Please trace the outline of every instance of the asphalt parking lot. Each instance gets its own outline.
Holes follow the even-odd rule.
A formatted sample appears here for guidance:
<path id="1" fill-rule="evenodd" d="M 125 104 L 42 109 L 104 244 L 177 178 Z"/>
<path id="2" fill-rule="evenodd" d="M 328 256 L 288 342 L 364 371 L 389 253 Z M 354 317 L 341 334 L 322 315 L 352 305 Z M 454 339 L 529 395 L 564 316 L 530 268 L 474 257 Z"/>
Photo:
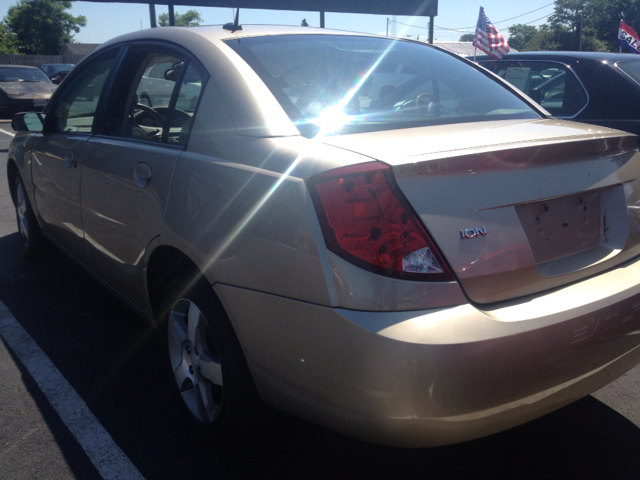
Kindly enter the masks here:
<path id="1" fill-rule="evenodd" d="M 0 479 L 186 478 L 247 479 L 402 478 L 582 479 L 591 478 L 637 479 L 640 475 L 640 370 L 639 366 L 604 389 L 542 418 L 500 434 L 459 445 L 430 449 L 410 450 L 382 447 L 345 437 L 285 415 L 279 416 L 270 434 L 245 449 L 217 450 L 199 440 L 183 427 L 175 414 L 168 385 L 163 384 L 156 358 L 160 357 L 154 331 L 63 255 L 56 255 L 46 263 L 30 264 L 23 259 L 18 242 L 14 216 L 6 185 L 5 164 L 11 129 L 8 120 L 0 122 L 0 333 L 0 443 Z M 13 332 L 24 331 L 27 337 L 8 336 L 8 324 Z"/>

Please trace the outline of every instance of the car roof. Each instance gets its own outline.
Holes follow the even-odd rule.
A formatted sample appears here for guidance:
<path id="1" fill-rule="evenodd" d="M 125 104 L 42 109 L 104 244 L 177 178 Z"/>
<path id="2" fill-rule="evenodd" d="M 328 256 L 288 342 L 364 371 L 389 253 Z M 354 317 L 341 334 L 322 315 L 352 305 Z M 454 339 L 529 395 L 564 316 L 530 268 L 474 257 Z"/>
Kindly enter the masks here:
<path id="1" fill-rule="evenodd" d="M 350 35 L 376 37 L 378 35 L 320 28 L 295 26 L 271 25 L 241 25 L 242 29 L 234 32 L 224 29 L 222 25 L 209 25 L 205 26 L 181 27 L 166 27 L 147 29 L 133 32 L 116 37 L 102 44 L 97 50 L 123 42 L 150 39 L 162 39 L 168 41 L 174 41 L 179 44 L 184 41 L 198 37 L 202 37 L 212 43 L 219 43 L 227 40 L 260 36 L 285 35 Z"/>
<path id="2" fill-rule="evenodd" d="M 531 59 L 542 58 L 551 59 L 572 58 L 578 60 L 588 60 L 605 61 L 613 63 L 626 60 L 640 60 L 640 56 L 636 56 L 636 54 L 606 52 L 586 52 L 564 51 L 529 51 L 525 52 L 509 53 L 501 60 L 506 61 L 510 59 L 523 59 L 527 58 Z M 476 55 L 476 61 L 481 61 L 492 60 L 488 55 Z M 473 59 L 472 56 L 467 58 Z"/>

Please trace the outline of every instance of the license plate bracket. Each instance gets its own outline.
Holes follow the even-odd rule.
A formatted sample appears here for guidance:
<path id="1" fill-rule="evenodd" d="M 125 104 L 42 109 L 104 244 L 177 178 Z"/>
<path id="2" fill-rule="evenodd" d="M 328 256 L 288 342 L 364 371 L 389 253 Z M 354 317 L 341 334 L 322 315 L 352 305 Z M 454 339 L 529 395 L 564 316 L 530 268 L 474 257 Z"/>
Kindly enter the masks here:
<path id="1" fill-rule="evenodd" d="M 566 196 L 516 206 L 516 210 L 534 256 L 536 263 L 542 263 L 589 249 L 599 244 L 601 236 L 601 204 L 602 192 L 599 190 Z"/>

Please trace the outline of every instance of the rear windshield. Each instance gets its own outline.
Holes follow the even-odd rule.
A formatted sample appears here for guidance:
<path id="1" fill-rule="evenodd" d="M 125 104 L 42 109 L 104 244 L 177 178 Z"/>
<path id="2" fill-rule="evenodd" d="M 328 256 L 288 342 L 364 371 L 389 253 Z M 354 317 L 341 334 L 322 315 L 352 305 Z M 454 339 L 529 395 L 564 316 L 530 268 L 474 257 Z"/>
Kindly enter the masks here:
<path id="1" fill-rule="evenodd" d="M 509 119 L 525 119 L 540 118 L 539 114 L 522 100 L 497 82 L 461 60 L 423 44 L 372 37 L 313 35 L 278 36 L 245 38 L 225 42 L 249 64 L 265 83 L 304 136 L 345 134 L 421 126 Z"/>
<path id="2" fill-rule="evenodd" d="M 40 70 L 36 68 L 6 67 L 2 67 L 0 70 L 0 82 L 42 82 L 51 83 L 48 77 Z"/>
<path id="3" fill-rule="evenodd" d="M 43 69 L 45 66 L 48 70 L 57 72 L 60 71 L 68 71 L 75 65 L 73 64 L 50 64 L 46 65 L 43 65 Z"/>

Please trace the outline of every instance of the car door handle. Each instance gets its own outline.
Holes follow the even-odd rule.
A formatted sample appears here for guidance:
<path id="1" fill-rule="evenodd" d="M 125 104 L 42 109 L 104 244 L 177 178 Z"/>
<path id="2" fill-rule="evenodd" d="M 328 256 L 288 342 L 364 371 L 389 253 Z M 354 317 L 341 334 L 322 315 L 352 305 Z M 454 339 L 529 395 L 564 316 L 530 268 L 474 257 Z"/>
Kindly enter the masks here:
<path id="1" fill-rule="evenodd" d="M 135 166 L 134 173 L 134 180 L 137 185 L 143 188 L 149 185 L 151 177 L 151 169 L 146 163 L 140 162 Z"/>
<path id="2" fill-rule="evenodd" d="M 77 167 L 77 163 L 74 159 L 74 155 L 73 150 L 69 149 L 65 152 L 64 161 L 65 167 L 71 169 L 71 168 L 75 168 Z"/>

